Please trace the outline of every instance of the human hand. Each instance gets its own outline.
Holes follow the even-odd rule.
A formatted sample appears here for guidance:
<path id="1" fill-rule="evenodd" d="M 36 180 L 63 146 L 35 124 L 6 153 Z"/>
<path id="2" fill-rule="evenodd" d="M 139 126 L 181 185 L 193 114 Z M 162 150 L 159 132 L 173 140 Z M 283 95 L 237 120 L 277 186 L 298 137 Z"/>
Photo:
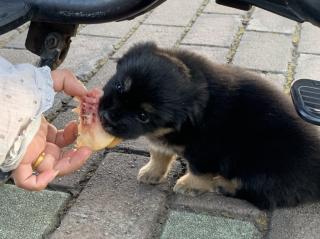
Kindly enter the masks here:
<path id="1" fill-rule="evenodd" d="M 85 162 L 91 154 L 91 150 L 86 147 L 82 147 L 76 150 L 71 150 L 64 152 L 63 147 L 64 147 L 74 142 L 78 134 L 76 122 L 71 122 L 66 126 L 64 130 L 57 130 L 54 126 L 50 124 L 43 118 L 39 130 L 29 145 L 23 158 L 19 165 L 13 172 L 12 176 L 17 186 L 30 190 L 38 191 L 43 189 L 58 175 L 62 176 L 70 173 L 80 168 Z M 83 85 L 74 75 L 70 70 L 59 70 L 51 71 L 53 83 L 53 87 L 56 92 L 64 91 L 67 94 L 71 96 L 83 97 L 87 92 L 86 88 Z M 36 174 L 34 174 L 33 164 L 34 164 L 44 151 L 44 159 L 36 169 Z"/>
<path id="2" fill-rule="evenodd" d="M 53 81 L 53 87 L 56 92 L 64 91 L 64 93 L 71 96 L 75 96 L 80 97 L 84 96 L 87 92 L 86 88 L 84 86 L 76 77 L 70 70 L 64 69 L 58 69 L 51 72 L 51 76 Z"/>
<path id="3" fill-rule="evenodd" d="M 82 147 L 75 150 L 71 149 L 66 151 L 63 150 L 64 147 L 74 142 L 77 136 L 77 125 L 75 122 L 71 122 L 66 126 L 64 130 L 57 130 L 54 126 L 50 124 L 43 118 L 39 129 L 36 135 L 30 143 L 24 156 L 18 167 L 14 170 L 12 175 L 16 185 L 19 187 L 29 190 L 36 191 L 43 190 L 57 175 L 62 176 L 77 170 L 84 164 L 91 154 L 91 150 L 86 147 Z M 42 153 L 44 153 L 44 159 L 36 169 L 36 175 L 34 172 L 33 166 L 34 164 Z"/>

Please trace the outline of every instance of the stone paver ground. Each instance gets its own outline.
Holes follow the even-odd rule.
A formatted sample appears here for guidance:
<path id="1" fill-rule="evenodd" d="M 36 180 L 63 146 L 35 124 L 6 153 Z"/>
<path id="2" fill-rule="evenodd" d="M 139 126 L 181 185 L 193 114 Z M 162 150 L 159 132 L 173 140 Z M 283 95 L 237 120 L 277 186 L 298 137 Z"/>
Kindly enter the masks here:
<path id="1" fill-rule="evenodd" d="M 124 142 L 114 149 L 95 153 L 84 167 L 74 174 L 55 180 L 45 191 L 36 193 L 27 192 L 9 184 L 0 188 L 0 238 L 80 238 L 125 238 L 147 239 L 152 238 L 170 239 L 189 238 L 208 239 L 223 238 L 320 239 L 320 204 L 303 205 L 297 208 L 277 210 L 272 213 L 259 210 L 247 202 L 212 194 L 207 194 L 194 198 L 175 194 L 171 191 L 175 181 L 185 170 L 185 162 L 181 159 L 177 161 L 166 183 L 156 186 L 138 184 L 136 177 L 138 170 L 148 159 L 148 143 L 143 137 L 137 140 Z M 151 40 L 156 41 L 160 46 L 186 48 L 202 54 L 216 62 L 239 65 L 263 75 L 287 93 L 292 80 L 305 77 L 320 78 L 320 29 L 308 24 L 300 24 L 257 8 L 247 12 L 220 6 L 209 0 L 169 0 L 153 11 L 130 21 L 92 25 L 82 25 L 79 29 L 79 33 L 73 40 L 69 54 L 61 68 L 71 68 L 88 88 L 102 87 L 115 71 L 116 61 L 135 42 Z M 28 24 L 0 36 L 0 55 L 15 63 L 27 62 L 36 64 L 38 57 L 25 50 L 24 45 Z M 76 103 L 70 98 L 58 93 L 53 107 L 45 116 L 60 129 L 65 123 L 77 117 L 71 111 Z"/>

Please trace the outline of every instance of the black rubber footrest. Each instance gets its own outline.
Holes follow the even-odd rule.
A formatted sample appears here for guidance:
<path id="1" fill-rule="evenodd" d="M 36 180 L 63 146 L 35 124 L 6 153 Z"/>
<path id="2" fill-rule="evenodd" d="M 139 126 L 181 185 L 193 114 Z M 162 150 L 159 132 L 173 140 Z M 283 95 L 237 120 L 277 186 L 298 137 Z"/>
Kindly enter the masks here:
<path id="1" fill-rule="evenodd" d="M 294 82 L 291 88 L 291 96 L 296 109 L 301 118 L 311 123 L 316 125 L 320 125 L 320 81 L 308 79 L 301 79 Z"/>

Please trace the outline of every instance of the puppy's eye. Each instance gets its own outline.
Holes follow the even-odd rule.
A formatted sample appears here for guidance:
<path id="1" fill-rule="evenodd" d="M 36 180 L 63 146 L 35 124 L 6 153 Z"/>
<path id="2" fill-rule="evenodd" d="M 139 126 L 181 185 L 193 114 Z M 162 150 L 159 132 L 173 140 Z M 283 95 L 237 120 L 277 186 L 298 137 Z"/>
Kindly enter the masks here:
<path id="1" fill-rule="evenodd" d="M 115 89 L 120 93 L 124 92 L 123 91 L 123 87 L 121 83 L 120 82 L 116 82 L 115 85 Z"/>
<path id="2" fill-rule="evenodd" d="M 148 123 L 149 122 L 149 118 L 147 114 L 143 112 L 139 112 L 137 115 L 137 120 L 142 123 Z"/>

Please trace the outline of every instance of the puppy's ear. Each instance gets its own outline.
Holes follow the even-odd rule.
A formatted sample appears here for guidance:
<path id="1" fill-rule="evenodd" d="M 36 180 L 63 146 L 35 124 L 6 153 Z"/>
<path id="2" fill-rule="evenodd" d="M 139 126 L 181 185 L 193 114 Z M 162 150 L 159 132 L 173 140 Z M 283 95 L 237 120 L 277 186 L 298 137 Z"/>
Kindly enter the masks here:
<path id="1" fill-rule="evenodd" d="M 190 76 L 190 71 L 189 69 L 183 62 L 173 55 L 169 53 L 163 51 L 159 52 L 161 51 L 155 53 L 160 56 L 165 58 L 175 65 L 178 69 L 180 73 L 181 73 L 187 78 L 191 77 Z"/>
<path id="2" fill-rule="evenodd" d="M 146 53 L 150 53 L 155 52 L 158 48 L 156 44 L 156 43 L 149 41 L 147 42 L 141 42 L 134 45 L 117 61 L 118 66 L 119 65 L 126 59 L 132 57 L 130 56 L 138 57 Z"/>

